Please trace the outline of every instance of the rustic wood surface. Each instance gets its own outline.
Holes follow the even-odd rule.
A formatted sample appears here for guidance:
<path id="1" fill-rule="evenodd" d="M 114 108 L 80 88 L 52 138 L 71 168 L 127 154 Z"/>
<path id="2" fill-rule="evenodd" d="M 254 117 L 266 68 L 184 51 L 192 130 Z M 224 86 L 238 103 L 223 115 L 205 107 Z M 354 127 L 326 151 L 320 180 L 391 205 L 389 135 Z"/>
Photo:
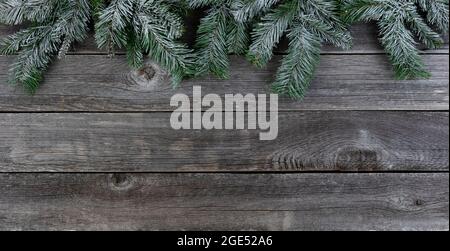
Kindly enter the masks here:
<path id="1" fill-rule="evenodd" d="M 436 174 L 169 174 L 0 174 L 0 229 L 15 230 L 202 230 L 361 230 L 447 230 L 449 218 L 449 183 L 448 174 Z"/>
<path id="2" fill-rule="evenodd" d="M 192 96 L 192 86 L 201 84 L 203 93 L 215 93 L 221 95 L 232 93 L 269 93 L 270 85 L 278 64 L 276 59 L 265 69 L 257 69 L 239 57 L 232 57 L 231 79 L 224 81 L 210 77 L 186 81 L 180 88 L 173 90 L 166 75 L 156 68 L 157 74 L 149 79 L 129 70 L 123 55 L 110 59 L 103 55 L 72 55 L 55 65 L 46 76 L 46 81 L 32 98 L 20 88 L 4 84 L 0 85 L 0 111 L 171 111 L 169 99 L 176 93 L 183 93 Z M 300 102 L 286 98 L 280 98 L 279 110 L 449 110 L 449 55 L 423 55 L 427 65 L 433 75 L 431 79 L 403 81 L 395 80 L 390 66 L 385 55 L 349 55 L 324 55 L 311 88 L 304 101 Z M 0 82 L 6 82 L 8 77 L 7 70 L 13 57 L 0 57 Z"/>
<path id="3" fill-rule="evenodd" d="M 449 146 L 448 129 L 449 118 L 447 112 L 364 112 L 324 111 L 312 112 L 279 113 L 279 135 L 275 141 L 259 141 L 259 130 L 224 130 L 202 131 L 188 130 L 174 131 L 169 124 L 170 113 L 109 113 L 96 114 L 70 113 L 0 114 L 0 169 L 9 172 L 146 172 L 215 172 L 233 171 L 237 172 L 256 171 L 448 171 Z"/>
<path id="4" fill-rule="evenodd" d="M 74 48 L 65 59 L 52 65 L 43 85 L 33 97 L 26 94 L 19 88 L 7 84 L 8 66 L 15 58 L 0 56 L 0 230 L 449 230 L 449 66 L 448 35 L 443 49 L 422 51 L 423 57 L 433 76 L 427 80 L 398 81 L 393 78 L 392 69 L 378 42 L 375 25 L 355 25 L 352 29 L 356 45 L 347 52 L 325 45 L 322 61 L 307 97 L 301 102 L 280 98 L 280 126 L 278 139 L 270 142 L 259 141 L 258 130 L 224 131 L 174 131 L 169 126 L 170 113 L 174 108 L 169 106 L 170 97 L 177 92 L 191 95 L 193 85 L 201 85 L 204 94 L 267 93 L 281 56 L 277 56 L 266 69 L 256 69 L 239 57 L 231 56 L 231 76 L 229 80 L 218 80 L 211 77 L 187 81 L 177 90 L 172 89 L 164 72 L 150 62 L 147 68 L 156 72 L 153 78 L 128 69 L 122 52 L 112 60 L 96 49 L 92 38 Z M 0 26 L 0 37 L 10 34 L 19 28 Z M 190 26 L 186 40 L 192 44 L 193 30 Z M 286 45 L 284 41 L 276 52 L 281 54 Z"/>

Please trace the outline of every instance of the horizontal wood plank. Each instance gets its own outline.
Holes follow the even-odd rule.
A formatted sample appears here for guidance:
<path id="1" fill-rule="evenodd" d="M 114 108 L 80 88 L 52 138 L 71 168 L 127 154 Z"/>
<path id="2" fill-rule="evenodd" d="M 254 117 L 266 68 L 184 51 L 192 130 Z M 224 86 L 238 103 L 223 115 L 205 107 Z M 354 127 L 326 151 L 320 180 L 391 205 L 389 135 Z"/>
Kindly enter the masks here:
<path id="1" fill-rule="evenodd" d="M 70 113 L 38 113 L 0 114 L 0 172 L 189 172 L 310 171 L 449 171 L 449 121 L 448 112 L 389 112 L 323 111 L 321 112 L 293 112 L 279 113 L 279 137 L 273 141 L 259 141 L 259 130 L 173 130 L 170 125 L 170 113 L 90 113 L 86 114 Z"/>
<path id="2" fill-rule="evenodd" d="M 443 173 L 436 174 L 245 174 L 0 174 L 0 230 L 445 230 L 449 230 L 449 175 Z"/>
<path id="3" fill-rule="evenodd" d="M 352 54 L 369 53 L 384 53 L 382 48 L 378 40 L 378 30 L 376 25 L 372 24 L 356 24 L 351 27 L 350 31 L 353 37 L 353 47 L 349 50 L 345 51 L 335 47 L 327 45 L 323 47 L 323 53 L 339 53 L 337 54 L 346 53 Z M 106 54 L 106 52 L 98 49 L 95 42 L 93 33 L 88 37 L 85 42 L 75 45 L 69 54 L 97 54 L 101 53 Z M 187 33 L 185 37 L 185 41 L 192 46 L 195 40 L 195 29 L 196 20 L 188 20 L 188 26 Z M 449 45 L 449 39 L 448 35 L 442 35 L 445 42 L 443 47 L 438 50 L 427 50 L 421 45 L 424 53 L 448 53 Z M 15 27 L 0 25 L 0 38 L 20 30 L 20 27 Z M 283 40 L 278 47 L 277 53 L 282 53 L 287 46 L 287 41 Z M 118 54 L 122 53 L 119 49 Z"/>
<path id="4" fill-rule="evenodd" d="M 269 93 L 271 82 L 276 72 L 279 56 L 266 69 L 257 69 L 240 57 L 232 57 L 230 80 L 220 80 L 210 77 L 185 81 L 180 88 L 175 90 L 171 87 L 167 75 L 154 64 L 148 63 L 147 68 L 157 73 L 153 76 L 144 75 L 142 71 L 130 71 L 123 56 L 118 56 L 112 59 L 98 55 L 73 55 L 54 65 L 46 76 L 46 80 L 35 96 L 28 95 L 20 88 L 7 84 L 9 64 L 13 61 L 13 57 L 0 57 L 0 111 L 6 112 L 25 111 L 171 111 L 175 108 L 170 107 L 170 98 L 177 93 L 184 93 L 192 96 L 192 86 L 201 85 L 204 94 L 213 93 L 221 95 L 236 93 L 248 94 Z M 324 55 L 309 92 L 304 100 L 300 102 L 284 97 L 280 99 L 279 109 L 287 111 L 298 110 L 449 110 L 449 55 L 424 55 L 427 66 L 433 75 L 431 79 L 404 81 L 395 80 L 389 63 L 385 55 Z"/>

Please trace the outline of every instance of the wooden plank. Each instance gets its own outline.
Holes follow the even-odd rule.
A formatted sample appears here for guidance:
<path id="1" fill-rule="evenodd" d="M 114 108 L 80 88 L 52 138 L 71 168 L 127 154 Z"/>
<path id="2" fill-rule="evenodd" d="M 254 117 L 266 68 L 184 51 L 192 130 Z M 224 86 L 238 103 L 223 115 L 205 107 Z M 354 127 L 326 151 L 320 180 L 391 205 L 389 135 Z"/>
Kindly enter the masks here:
<path id="1" fill-rule="evenodd" d="M 192 86 L 201 84 L 204 94 L 213 93 L 221 95 L 235 93 L 248 94 L 269 93 L 271 82 L 276 72 L 279 56 L 266 69 L 257 69 L 240 57 L 232 57 L 230 80 L 220 80 L 210 77 L 185 81 L 180 88 L 174 90 L 170 85 L 166 74 L 155 66 L 148 68 L 155 70 L 157 74 L 152 78 L 148 78 L 135 72 L 130 71 L 123 56 L 119 56 L 112 59 L 97 55 L 73 55 L 53 66 L 46 76 L 46 81 L 34 96 L 27 95 L 21 88 L 6 84 L 9 64 L 13 61 L 13 57 L 0 57 L 0 111 L 6 112 L 25 111 L 171 111 L 175 108 L 170 107 L 170 98 L 177 93 L 184 93 L 192 96 Z M 281 98 L 279 108 L 286 111 L 297 110 L 449 110 L 449 55 L 424 55 L 427 66 L 434 76 L 428 80 L 399 81 L 394 79 L 390 64 L 384 55 L 324 55 L 310 90 L 304 100 L 300 102 L 286 98 Z"/>
<path id="2" fill-rule="evenodd" d="M 0 174 L 0 230 L 445 230 L 449 230 L 449 173 L 436 174 L 240 174 L 21 174 Z"/>
<path id="3" fill-rule="evenodd" d="M 449 121 L 448 112 L 365 112 L 323 111 L 321 112 L 293 112 L 279 113 L 279 137 L 273 141 L 259 141 L 259 130 L 173 130 L 170 125 L 170 113 L 90 113 L 86 114 L 68 113 L 0 114 L 0 172 L 192 172 L 313 171 L 449 171 Z"/>
<path id="4" fill-rule="evenodd" d="M 346 51 L 330 46 L 324 46 L 323 51 L 325 53 L 348 53 L 352 54 L 357 53 L 383 53 L 383 50 L 378 41 L 378 34 L 376 25 L 370 24 L 357 24 L 351 27 L 350 32 L 352 33 L 354 46 L 350 50 Z M 105 52 L 100 51 L 96 46 L 93 34 L 91 34 L 84 43 L 75 45 L 71 53 L 72 54 L 96 54 L 101 53 L 105 54 Z M 443 36 L 445 42 L 444 46 L 438 50 L 427 50 L 422 47 L 424 49 L 424 53 L 448 53 L 449 45 L 449 38 L 447 34 Z M 0 37 L 8 35 L 20 30 L 20 27 L 13 27 L 0 25 Z M 195 25 L 190 24 L 188 27 L 188 34 L 185 39 L 188 44 L 192 45 L 195 40 Z M 283 52 L 287 45 L 287 41 L 283 41 L 279 46 L 279 49 L 275 50 L 279 53 Z M 195 21 L 191 22 L 195 24 Z"/>

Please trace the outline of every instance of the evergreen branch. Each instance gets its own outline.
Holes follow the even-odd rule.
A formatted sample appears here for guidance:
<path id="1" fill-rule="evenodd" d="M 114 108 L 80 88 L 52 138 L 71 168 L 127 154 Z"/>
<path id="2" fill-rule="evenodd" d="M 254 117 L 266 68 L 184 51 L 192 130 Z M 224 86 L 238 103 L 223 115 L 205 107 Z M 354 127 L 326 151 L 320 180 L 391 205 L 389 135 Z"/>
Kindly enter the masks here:
<path id="1" fill-rule="evenodd" d="M 237 22 L 233 20 L 229 22 L 227 28 L 227 42 L 228 52 L 232 54 L 242 55 L 246 53 L 248 49 L 248 47 L 250 40 L 248 33 L 248 28 L 246 23 Z"/>
<path id="2" fill-rule="evenodd" d="M 392 16 L 392 17 L 384 19 L 378 22 L 379 27 L 382 34 L 381 42 L 389 56 L 390 60 L 393 65 L 395 74 L 398 79 L 404 79 L 427 78 L 431 76 L 425 69 L 425 67 L 418 50 L 415 46 L 416 44 L 413 35 L 407 28 L 399 17 Z"/>
<path id="3" fill-rule="evenodd" d="M 290 40 L 289 48 L 286 55 L 283 59 L 280 67 L 278 70 L 276 80 L 272 87 L 274 91 L 280 94 L 286 94 L 293 98 L 299 99 L 304 97 L 307 90 L 314 75 L 314 73 L 320 61 L 321 43 L 320 39 L 302 25 L 296 25 L 296 27 L 290 32 L 288 36 Z"/>
<path id="4" fill-rule="evenodd" d="M 339 47 L 346 49 L 350 48 L 352 40 L 350 35 L 337 15 L 339 8 L 335 1 L 319 0 L 295 0 L 291 1 L 285 1 L 278 5 L 270 13 L 263 17 L 256 27 L 253 34 L 253 43 L 250 47 L 248 57 L 252 62 L 258 66 L 265 66 L 272 57 L 272 50 L 278 43 L 283 34 L 288 30 L 288 39 L 290 40 L 287 55 L 283 57 L 273 88 L 277 92 L 298 99 L 303 97 L 307 90 L 313 77 L 320 60 L 321 45 L 325 42 L 331 43 Z"/>
<path id="5" fill-rule="evenodd" d="M 344 19 L 351 22 L 366 21 L 372 20 L 377 22 L 380 30 L 381 42 L 389 56 L 390 60 L 393 64 L 396 77 L 400 79 L 429 78 L 430 74 L 426 70 L 416 45 L 414 34 L 430 49 L 438 48 L 444 43 L 439 34 L 432 29 L 429 25 L 434 25 L 441 29 L 448 30 L 448 0 L 406 0 L 402 1 L 392 0 L 343 0 L 343 12 Z M 424 20 L 418 10 L 418 6 L 427 14 L 427 21 Z"/>
<path id="6" fill-rule="evenodd" d="M 258 15 L 264 14 L 266 12 L 273 6 L 279 2 L 281 1 L 279 0 L 241 0 L 239 1 L 234 1 L 232 5 L 233 13 L 237 21 L 242 22 L 246 22 L 252 19 Z"/>
<path id="7" fill-rule="evenodd" d="M 53 57 L 58 52 L 61 42 L 60 27 L 50 26 L 45 26 L 38 29 L 34 29 L 35 35 L 27 47 L 21 47 L 16 60 L 13 64 L 10 70 L 12 74 L 11 82 L 15 84 L 21 84 L 29 93 L 34 93 L 38 87 L 42 79 L 43 73 L 47 68 Z"/>
<path id="8" fill-rule="evenodd" d="M 31 27 L 27 29 L 18 32 L 0 40 L 0 54 L 5 55 L 12 55 L 17 53 L 23 48 L 31 46 L 36 42 L 37 38 L 43 34 L 43 33 L 48 32 L 48 26 L 37 26 L 35 27 Z"/>
<path id="9" fill-rule="evenodd" d="M 55 9 L 59 7 L 58 0 L 6 0 L 0 4 L 0 22 L 11 25 L 18 25 L 23 23 L 27 21 L 40 23 L 51 19 Z"/>
<path id="10" fill-rule="evenodd" d="M 126 45 L 127 53 L 127 61 L 129 66 L 134 69 L 138 69 L 142 67 L 144 64 L 144 58 L 143 49 L 137 35 L 132 31 L 131 31 L 128 37 L 129 39 L 127 42 L 127 47 Z"/>
<path id="11" fill-rule="evenodd" d="M 376 21 L 380 19 L 387 10 L 385 6 L 382 1 L 370 0 L 343 0 L 344 4 L 341 6 L 342 12 L 343 10 L 342 18 L 345 22 L 350 23 L 363 22 Z"/>
<path id="12" fill-rule="evenodd" d="M 188 14 L 189 9 L 190 9 L 188 1 L 184 0 L 165 0 L 165 3 L 169 6 L 170 10 L 170 12 L 174 13 L 180 16 L 184 16 Z"/>
<path id="13" fill-rule="evenodd" d="M 112 0 L 109 6 L 102 11 L 99 16 L 99 19 L 96 25 L 96 34 L 95 34 L 97 45 L 101 48 L 106 48 L 112 55 L 116 46 L 122 48 L 126 46 L 127 42 L 127 33 L 126 31 L 127 27 L 130 23 L 133 16 L 135 4 L 134 5 L 135 0 Z"/>
<path id="14" fill-rule="evenodd" d="M 24 2 L 8 0 L 7 5 L 9 12 L 1 18 L 8 19 L 6 23 L 19 23 L 25 20 L 34 21 L 34 25 L 29 28 L 20 31 L 1 40 L 0 43 L 0 53 L 4 55 L 18 54 L 15 62 L 12 66 L 10 70 L 12 74 L 11 82 L 22 86 L 31 93 L 34 93 L 43 77 L 43 73 L 55 57 L 63 58 L 73 42 L 80 41 L 85 38 L 88 30 L 88 23 L 90 19 L 91 6 L 89 0 L 66 0 L 54 2 L 33 0 Z M 48 9 L 52 11 L 49 17 L 41 23 L 38 23 L 34 15 Z"/>
<path id="15" fill-rule="evenodd" d="M 182 34 L 184 28 L 181 17 L 171 11 L 177 2 L 172 1 L 155 0 L 113 0 L 108 7 L 101 12 L 96 28 L 96 36 L 97 44 L 102 48 L 109 48 L 109 51 L 113 51 L 114 47 L 125 47 L 127 51 L 127 61 L 132 68 L 137 68 L 143 66 L 144 52 L 153 60 L 170 73 L 173 80 L 173 85 L 177 86 L 186 75 L 190 72 L 190 68 L 192 63 L 191 52 L 185 45 L 176 41 Z"/>
<path id="16" fill-rule="evenodd" d="M 178 15 L 171 11 L 171 4 L 166 4 L 162 1 L 148 0 L 141 0 L 138 4 L 138 8 L 137 12 L 150 16 L 152 16 L 152 21 L 166 28 L 168 33 L 168 36 L 174 39 L 178 39 L 182 36 L 184 29 L 184 24 L 182 18 Z"/>
<path id="17" fill-rule="evenodd" d="M 231 7 L 233 3 L 241 0 L 219 0 L 215 1 L 205 0 L 195 0 L 190 2 L 190 5 L 194 7 L 205 6 L 206 4 L 211 5 L 207 12 L 205 17 L 200 20 L 200 24 L 197 33 L 198 34 L 195 46 L 197 50 L 196 69 L 196 75 L 201 75 L 211 73 L 220 78 L 225 79 L 229 77 L 229 53 L 241 55 L 246 53 L 248 49 L 249 39 L 247 22 L 237 22 L 234 18 Z"/>
<path id="18" fill-rule="evenodd" d="M 272 57 L 274 48 L 279 42 L 284 33 L 288 28 L 290 24 L 296 17 L 299 12 L 299 1 L 295 0 L 291 0 L 283 3 L 277 8 L 262 18 L 260 24 L 259 22 L 252 33 L 253 42 L 250 47 L 248 55 L 248 59 L 254 64 L 259 67 L 263 67 L 269 62 Z"/>
<path id="19" fill-rule="evenodd" d="M 415 9 L 412 9 L 407 11 L 408 15 L 407 20 L 409 20 L 409 22 L 411 29 L 415 32 L 418 37 L 428 48 L 433 49 L 439 48 L 443 45 L 444 41 L 443 40 L 438 33 L 434 32 L 424 21 L 420 15 L 419 15 Z"/>
<path id="20" fill-rule="evenodd" d="M 167 28 L 160 24 L 154 18 L 154 16 L 148 15 L 145 13 L 135 13 L 135 17 L 133 21 L 135 34 L 139 34 L 138 39 L 143 49 L 149 56 L 152 59 L 171 74 L 173 86 L 178 86 L 185 76 L 190 73 L 192 64 L 193 64 L 191 51 L 183 44 L 176 42 L 172 36 L 167 32 Z M 152 4 L 149 1 L 148 4 Z"/>
<path id="21" fill-rule="evenodd" d="M 143 67 L 145 54 L 172 75 L 174 87 L 186 76 L 193 74 L 193 64 L 197 67 L 197 74 L 212 73 L 221 78 L 227 78 L 229 74 L 229 53 L 245 54 L 252 63 L 261 67 L 267 64 L 273 55 L 273 50 L 285 33 L 290 42 L 287 54 L 282 60 L 274 85 L 274 91 L 296 98 L 303 97 L 319 62 L 321 43 L 329 43 L 347 50 L 351 45 L 351 38 L 344 23 L 375 21 L 379 27 L 380 39 L 392 63 L 396 77 L 400 79 L 425 78 L 430 76 L 416 47 L 416 37 L 429 48 L 438 48 L 444 43 L 437 31 L 448 32 L 449 22 L 448 0 L 234 0 L 29 0 L 0 0 L 0 22 L 10 25 L 29 24 L 29 27 L 0 40 L 0 53 L 4 55 L 18 55 L 12 67 L 12 82 L 19 84 L 31 92 L 35 91 L 43 77 L 43 73 L 56 57 L 63 58 L 73 43 L 80 42 L 86 38 L 89 29 L 88 24 L 95 18 L 96 42 L 100 48 L 107 48 L 112 54 L 115 48 L 126 48 L 128 65 L 134 68 Z M 197 52 L 194 60 L 191 49 L 178 41 L 184 31 L 183 14 L 187 13 L 187 8 L 209 7 L 205 17 L 201 20 L 196 44 Z M 251 34 L 253 43 L 249 46 L 248 24 L 260 16 Z M 342 17 L 337 16 L 339 7 L 342 11 Z"/>
<path id="22" fill-rule="evenodd" d="M 63 42 L 60 49 L 58 53 L 58 58 L 64 58 L 71 45 L 75 42 L 82 42 L 87 36 L 89 29 L 88 25 L 91 17 L 91 6 L 89 0 L 68 0 L 61 4 L 61 8 L 58 13 L 58 19 L 55 25 L 61 27 L 63 38 Z"/>
<path id="23" fill-rule="evenodd" d="M 201 75 L 207 73 L 212 73 L 218 77 L 223 79 L 228 78 L 228 71 L 229 65 L 227 39 L 228 36 L 227 31 L 227 24 L 230 18 L 229 14 L 225 6 L 220 7 L 214 7 L 208 11 L 206 17 L 202 18 L 198 31 L 198 37 L 196 42 L 197 54 L 196 65 L 197 75 Z"/>
<path id="24" fill-rule="evenodd" d="M 427 22 L 437 27 L 440 32 L 444 33 L 448 33 L 449 27 L 449 0 L 416 0 L 419 5 L 423 11 L 427 12 Z"/>
<path id="25" fill-rule="evenodd" d="M 320 38 L 320 41 L 330 43 L 334 45 L 343 49 L 350 49 L 352 45 L 352 38 L 348 31 L 343 28 L 339 28 L 336 24 L 334 26 L 327 22 L 323 22 L 311 15 L 303 15 L 299 17 L 299 21 L 305 23 L 310 31 L 311 32 Z"/>
<path id="26" fill-rule="evenodd" d="M 195 8 L 199 8 L 213 5 L 217 6 L 219 5 L 223 5 L 225 4 L 227 0 L 188 0 L 188 3 L 189 7 L 195 9 Z"/>
<path id="27" fill-rule="evenodd" d="M 105 0 L 91 0 L 92 11 L 90 12 L 93 14 L 91 14 L 96 24 L 98 20 L 102 10 L 105 8 Z"/>
<path id="28" fill-rule="evenodd" d="M 67 0 L 65 5 L 62 5 L 65 7 L 59 13 L 58 21 L 60 26 L 62 27 L 64 36 L 72 41 L 81 42 L 85 39 L 89 30 L 88 24 L 89 24 L 91 17 L 91 9 L 90 0 Z"/>

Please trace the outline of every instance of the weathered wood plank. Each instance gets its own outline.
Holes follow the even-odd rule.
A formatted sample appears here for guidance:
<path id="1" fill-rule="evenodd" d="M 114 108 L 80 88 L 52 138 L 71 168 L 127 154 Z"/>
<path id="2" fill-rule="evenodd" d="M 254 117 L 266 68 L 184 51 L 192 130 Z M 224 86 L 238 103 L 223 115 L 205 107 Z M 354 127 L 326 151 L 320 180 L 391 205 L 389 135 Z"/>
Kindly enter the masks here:
<path id="1" fill-rule="evenodd" d="M 170 126 L 170 113 L 118 113 L 84 114 L 72 113 L 0 114 L 0 172 L 188 172 L 204 172 L 293 171 L 449 171 L 449 118 L 447 112 L 364 112 L 325 111 L 321 112 L 288 112 L 279 114 L 279 137 L 273 141 L 259 141 L 259 130 L 189 130 L 175 131 Z"/>
<path id="2" fill-rule="evenodd" d="M 324 46 L 323 51 L 325 53 L 351 53 L 349 54 L 358 53 L 383 53 L 383 50 L 379 43 L 378 38 L 376 25 L 370 24 L 357 24 L 351 27 L 351 31 L 354 45 L 350 50 L 346 51 L 330 46 Z M 72 54 L 91 54 L 106 53 L 96 48 L 97 47 L 92 33 L 84 43 L 75 45 L 71 53 Z M 21 27 L 15 27 L 0 25 L 0 38 L 18 31 Z M 445 42 L 444 46 L 438 50 L 424 50 L 423 53 L 448 53 L 449 43 L 449 38 L 447 34 L 443 36 Z M 185 39 L 188 44 L 192 45 L 195 38 L 195 29 L 190 25 L 188 29 L 188 34 Z M 283 52 L 287 45 L 287 41 L 283 41 L 279 46 L 279 53 Z"/>
<path id="3" fill-rule="evenodd" d="M 436 174 L 249 174 L 36 174 L 0 174 L 0 230 L 449 230 L 449 177 L 446 173 Z"/>
<path id="4" fill-rule="evenodd" d="M 130 71 L 122 55 L 112 59 L 97 55 L 77 56 L 69 56 L 62 62 L 56 64 L 46 75 L 46 81 L 34 96 L 27 95 L 22 89 L 6 84 L 8 68 L 14 58 L 8 57 L 0 57 L 0 111 L 171 111 L 170 98 L 176 93 L 184 93 L 192 96 L 192 85 L 201 85 L 204 93 L 215 93 L 221 95 L 232 93 L 269 93 L 271 80 L 276 72 L 278 57 L 265 69 L 257 69 L 240 57 L 232 57 L 231 76 L 230 80 L 218 80 L 211 77 L 186 81 L 176 90 L 172 89 L 166 75 L 160 71 L 149 81 L 144 77 Z M 391 67 L 384 55 L 324 55 L 311 89 L 304 100 L 300 102 L 281 97 L 279 110 L 449 110 L 449 55 L 424 55 L 426 63 L 433 76 L 430 80 L 399 81 L 394 79 Z"/>

